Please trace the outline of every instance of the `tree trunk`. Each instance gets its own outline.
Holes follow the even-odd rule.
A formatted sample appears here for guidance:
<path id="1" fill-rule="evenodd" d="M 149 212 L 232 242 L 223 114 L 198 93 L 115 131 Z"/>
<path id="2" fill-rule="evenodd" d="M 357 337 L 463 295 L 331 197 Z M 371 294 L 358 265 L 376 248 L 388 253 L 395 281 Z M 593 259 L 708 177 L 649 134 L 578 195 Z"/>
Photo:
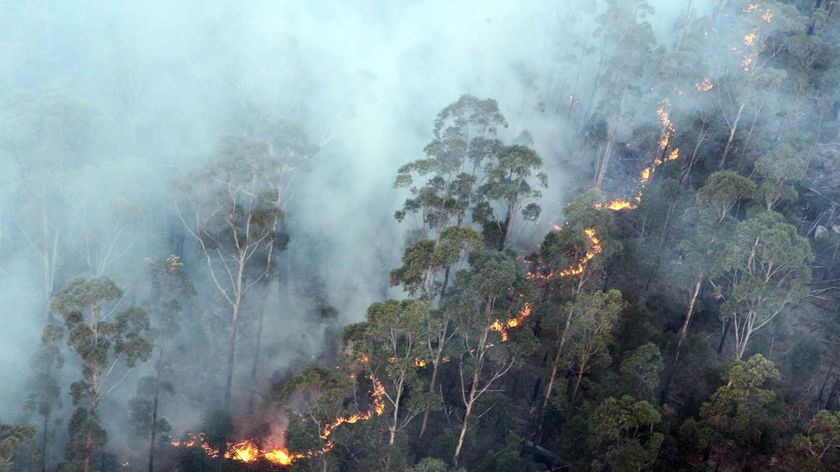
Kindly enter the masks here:
<path id="1" fill-rule="evenodd" d="M 723 330 L 717 351 L 717 353 L 719 356 L 722 352 L 725 342 L 726 337 L 730 328 L 731 322 L 732 324 L 732 320 L 733 319 L 729 318 L 726 323 Z"/>
<path id="2" fill-rule="evenodd" d="M 726 163 L 727 157 L 730 151 L 732 143 L 734 139 L 742 113 L 745 107 L 746 103 L 742 103 L 739 108 L 734 121 L 730 128 L 730 132 L 720 161 L 719 164 L 719 169 L 724 169 Z"/>
<path id="3" fill-rule="evenodd" d="M 567 315 L 564 328 L 560 338 L 552 367 L 552 371 L 548 382 L 544 397 L 542 408 L 545 410 L 552 394 L 553 384 L 556 378 L 558 366 L 567 337 L 573 315 L 571 308 Z M 577 294 L 576 292 L 574 298 L 576 298 Z"/>
<path id="4" fill-rule="evenodd" d="M 152 419 L 150 436 L 149 459 L 149 466 L 148 468 L 149 472 L 154 472 L 154 457 L 157 428 L 157 423 L 159 403 L 161 376 L 163 365 L 163 354 L 161 354 L 157 368 L 153 401 Z"/>
<path id="5" fill-rule="evenodd" d="M 42 446 L 41 450 L 42 454 L 41 463 L 42 467 L 41 468 L 42 472 L 46 472 L 47 468 L 47 455 L 48 433 L 49 423 L 51 407 L 44 412 L 44 418 L 42 438 Z"/>
<path id="6" fill-rule="evenodd" d="M 91 472 L 93 441 L 90 430 L 86 431 L 83 448 L 83 472 Z"/>
<path id="7" fill-rule="evenodd" d="M 250 377 L 251 387 L 249 395 L 248 408 L 249 413 L 253 414 L 255 410 L 255 400 L 258 388 L 257 375 L 259 365 L 261 341 L 268 295 L 269 294 L 268 285 L 267 283 L 263 295 L 263 302 L 258 319 L 258 326 L 255 343 L 254 357 Z"/>
<path id="8" fill-rule="evenodd" d="M 395 396 L 394 403 L 393 401 L 394 409 L 392 421 L 392 425 L 389 428 L 389 445 L 393 445 L 395 440 L 395 434 L 398 426 L 398 422 L 399 406 L 402 392 L 403 388 L 403 383 L 401 380 L 397 385 L 397 390 Z"/>
<path id="9" fill-rule="evenodd" d="M 230 413 L 232 387 L 232 382 L 234 370 L 235 358 L 235 349 L 238 330 L 239 302 L 233 306 L 232 324 L 228 342 L 228 353 L 226 379 L 224 397 L 223 409 L 228 413 Z"/>
<path id="10" fill-rule="evenodd" d="M 472 402 L 467 405 L 465 412 L 464 418 L 461 427 L 459 437 L 456 447 L 453 459 L 453 466 L 457 466 L 461 450 L 463 445 L 468 424 L 468 420 L 471 414 Z"/>
<path id="11" fill-rule="evenodd" d="M 660 399 L 660 405 L 664 405 L 667 399 L 672 381 L 677 369 L 682 346 L 687 335 L 687 331 L 695 310 L 696 304 L 704 276 L 701 272 L 699 279 L 695 285 L 682 328 L 680 329 L 678 341 L 676 346 L 675 353 L 671 368 L 665 380 Z"/>
<path id="12" fill-rule="evenodd" d="M 436 381 L 440 360 L 440 351 L 439 351 L 436 359 L 433 363 L 432 372 L 429 387 L 429 391 L 433 396 L 435 392 Z M 419 434 L 419 438 L 422 438 L 424 434 L 426 429 L 431 408 L 431 405 L 427 405 L 426 409 L 425 409 L 420 431 Z"/>

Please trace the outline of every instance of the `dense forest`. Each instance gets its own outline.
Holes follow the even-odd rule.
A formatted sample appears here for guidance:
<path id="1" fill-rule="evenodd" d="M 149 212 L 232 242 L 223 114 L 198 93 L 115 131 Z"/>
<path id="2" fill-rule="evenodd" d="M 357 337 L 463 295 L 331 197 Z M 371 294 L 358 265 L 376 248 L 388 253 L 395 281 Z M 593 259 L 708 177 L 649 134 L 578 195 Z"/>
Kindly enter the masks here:
<path id="1" fill-rule="evenodd" d="M 198 2 L 52 4 L 49 0 L 0 4 L 0 471 L 415 471 L 839 471 L 840 459 L 840 4 L 835 0 L 589 0 L 534 2 L 249 2 L 225 7 Z"/>

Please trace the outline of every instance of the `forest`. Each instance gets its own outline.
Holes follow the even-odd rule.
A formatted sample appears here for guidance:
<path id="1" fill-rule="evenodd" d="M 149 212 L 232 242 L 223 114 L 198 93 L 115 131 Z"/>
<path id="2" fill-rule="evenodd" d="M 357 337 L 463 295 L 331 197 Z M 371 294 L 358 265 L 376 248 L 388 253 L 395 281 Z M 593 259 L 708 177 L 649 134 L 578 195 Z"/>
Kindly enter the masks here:
<path id="1" fill-rule="evenodd" d="M 840 471 L 840 1 L 830 0 L 580 0 L 370 2 L 358 0 L 218 2 L 0 1 L 0 472 L 395 471 L 422 472 Z"/>

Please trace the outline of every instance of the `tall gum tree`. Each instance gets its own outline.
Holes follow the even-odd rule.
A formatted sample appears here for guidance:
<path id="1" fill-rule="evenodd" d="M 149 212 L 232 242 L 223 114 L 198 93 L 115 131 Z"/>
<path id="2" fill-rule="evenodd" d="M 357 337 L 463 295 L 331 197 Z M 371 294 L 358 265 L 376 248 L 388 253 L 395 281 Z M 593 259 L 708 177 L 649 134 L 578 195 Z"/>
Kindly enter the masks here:
<path id="1" fill-rule="evenodd" d="M 217 149 L 214 163 L 184 179 L 177 188 L 175 210 L 187 231 L 196 242 L 214 287 L 228 309 L 230 322 L 223 394 L 223 410 L 230 412 L 236 353 L 237 338 L 245 298 L 254 286 L 262 282 L 271 275 L 271 255 L 275 248 L 284 248 L 288 237 L 281 231 L 280 224 L 285 215 L 281 207 L 281 194 L 278 190 L 278 180 L 282 174 L 282 161 L 269 142 L 231 139 L 222 143 Z"/>
<path id="2" fill-rule="evenodd" d="M 118 306 L 112 302 L 122 298 L 122 290 L 107 278 L 83 279 L 71 280 L 52 300 L 52 309 L 63 316 L 67 345 L 80 363 L 81 377 L 70 386 L 75 410 L 68 426 L 69 437 L 65 454 L 68 466 L 78 465 L 85 472 L 92 471 L 92 454 L 95 447 L 103 445 L 107 437 L 98 417 L 98 407 L 125 379 L 130 370 L 138 361 L 145 362 L 151 353 L 152 346 L 145 336 L 149 326 L 148 317 L 143 310 L 133 306 L 117 313 Z"/>
<path id="3" fill-rule="evenodd" d="M 516 361 L 512 351 L 497 330 L 492 329 L 496 318 L 505 320 L 516 315 L 519 302 L 514 303 L 505 309 L 501 308 L 505 295 L 514 292 L 517 284 L 517 275 L 513 261 L 503 253 L 492 251 L 474 252 L 470 258 L 470 269 L 460 272 L 456 278 L 451 307 L 443 307 L 454 311 L 453 317 L 458 335 L 458 355 L 459 391 L 464 410 L 458 439 L 452 462 L 456 466 L 461 454 L 469 424 L 473 417 L 479 399 L 500 379 L 509 372 Z"/>
<path id="4" fill-rule="evenodd" d="M 735 359 L 742 359 L 754 334 L 774 320 L 786 307 L 807 295 L 811 274 L 809 264 L 813 259 L 810 243 L 798 234 L 795 227 L 785 222 L 780 214 L 771 211 L 761 213 L 738 224 L 734 241 L 725 253 L 721 265 L 722 274 L 717 279 L 728 288 L 721 310 L 722 316 L 732 319 L 735 342 Z"/>

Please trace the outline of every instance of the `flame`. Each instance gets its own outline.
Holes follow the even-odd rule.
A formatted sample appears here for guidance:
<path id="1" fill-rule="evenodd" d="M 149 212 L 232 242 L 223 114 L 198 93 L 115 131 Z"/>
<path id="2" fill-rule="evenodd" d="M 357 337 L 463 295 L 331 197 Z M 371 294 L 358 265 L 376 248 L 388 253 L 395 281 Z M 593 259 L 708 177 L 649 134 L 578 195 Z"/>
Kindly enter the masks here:
<path id="1" fill-rule="evenodd" d="M 744 44 L 748 46 L 753 46 L 755 41 L 756 36 L 756 32 L 753 32 L 746 35 L 745 34 L 744 40 Z"/>
<path id="2" fill-rule="evenodd" d="M 343 424 L 354 424 L 360 421 L 364 421 L 380 415 L 384 412 L 384 403 L 382 399 L 385 393 L 385 388 L 372 373 L 370 377 L 374 385 L 374 390 L 372 394 L 373 404 L 373 409 L 366 412 L 353 414 L 349 416 L 336 418 L 333 422 L 329 423 L 322 428 L 320 437 L 326 441 L 336 428 Z"/>
<path id="3" fill-rule="evenodd" d="M 676 148 L 671 151 L 666 160 L 669 161 L 675 160 L 679 158 L 679 148 Z"/>
<path id="4" fill-rule="evenodd" d="M 746 56 L 742 62 L 742 65 L 744 72 L 749 72 L 751 66 L 755 59 L 757 55 L 757 53 L 752 53 L 747 56 Z"/>
<path id="5" fill-rule="evenodd" d="M 603 248 L 593 228 L 588 228 L 583 231 L 592 244 L 592 249 L 586 252 L 584 256 L 577 265 L 563 270 L 560 272 L 560 276 L 563 277 L 579 275 L 584 271 L 587 262 L 603 251 Z"/>
<path id="6" fill-rule="evenodd" d="M 613 211 L 619 211 L 627 209 L 634 209 L 638 206 L 628 201 L 619 199 L 614 199 L 608 202 L 600 203 L 596 203 L 594 207 L 598 209 L 605 209 Z"/>
<path id="7" fill-rule="evenodd" d="M 421 368 L 426 366 L 427 362 L 426 360 L 422 359 L 415 359 L 415 367 L 419 367 Z"/>
<path id="8" fill-rule="evenodd" d="M 228 446 L 228 450 L 225 454 L 225 458 L 231 459 L 242 462 L 248 463 L 256 461 L 261 453 L 258 447 L 253 442 L 245 440 L 238 443 Z"/>
<path id="9" fill-rule="evenodd" d="M 251 463 L 262 460 L 281 466 L 289 466 L 300 459 L 317 457 L 330 451 L 336 445 L 328 438 L 342 424 L 351 424 L 366 420 L 383 414 L 385 407 L 383 400 L 385 389 L 377 377 L 371 374 L 370 378 L 374 386 L 372 394 L 373 409 L 361 413 L 357 413 L 344 417 L 339 417 L 322 427 L 319 436 L 325 443 L 321 448 L 309 450 L 304 452 L 291 452 L 285 448 L 273 446 L 268 449 L 261 449 L 255 442 L 248 440 L 227 443 L 224 458 L 243 463 Z M 174 440 L 169 443 L 175 447 L 189 447 L 200 446 L 209 457 L 215 458 L 219 456 L 219 450 L 208 443 L 203 433 L 189 435 L 189 439 L 182 441 Z"/>
<path id="10" fill-rule="evenodd" d="M 650 179 L 651 173 L 652 175 L 653 168 L 654 167 L 650 166 L 642 170 L 640 174 L 640 180 L 642 184 L 643 184 L 647 183 Z"/>
<path id="11" fill-rule="evenodd" d="M 271 463 L 283 466 L 289 466 L 293 464 L 296 460 L 303 458 L 303 454 L 290 454 L 287 450 L 280 448 L 265 452 L 263 455 L 267 461 L 271 462 Z"/>
<path id="12" fill-rule="evenodd" d="M 770 23 L 774 14 L 771 10 L 767 9 L 762 16 L 760 19 L 766 23 Z"/>
<path id="13" fill-rule="evenodd" d="M 755 3 L 753 4 L 749 4 L 741 11 L 745 13 L 749 13 L 759 8 L 759 3 Z"/>
<path id="14" fill-rule="evenodd" d="M 713 82 L 710 79 L 706 78 L 701 82 L 698 82 L 695 87 L 698 91 L 703 92 L 707 92 L 711 91 L 714 86 Z"/>
<path id="15" fill-rule="evenodd" d="M 525 301 L 517 316 L 509 319 L 504 323 L 497 319 L 490 325 L 489 329 L 500 333 L 500 337 L 502 342 L 508 341 L 509 337 L 506 329 L 515 328 L 523 324 L 525 319 L 531 316 L 533 310 L 533 306 L 529 302 Z M 493 344 L 489 344 L 485 347 L 489 348 L 494 346 Z"/>

